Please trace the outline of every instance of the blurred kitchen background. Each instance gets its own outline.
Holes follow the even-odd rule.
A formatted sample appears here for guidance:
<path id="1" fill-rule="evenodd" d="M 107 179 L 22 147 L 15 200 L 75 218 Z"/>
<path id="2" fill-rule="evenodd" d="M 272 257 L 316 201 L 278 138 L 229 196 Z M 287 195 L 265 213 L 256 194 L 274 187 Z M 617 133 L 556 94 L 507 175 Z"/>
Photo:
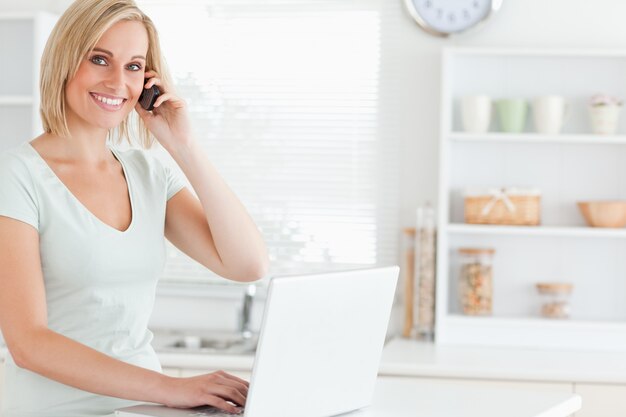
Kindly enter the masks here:
<path id="1" fill-rule="evenodd" d="M 626 118 L 619 116 L 626 93 L 626 2 L 615 0 L 538 0 L 466 1 L 469 8 L 503 3 L 485 22 L 465 32 L 448 37 L 437 36 L 421 28 L 402 0 L 136 0 L 140 7 L 155 21 L 178 94 L 187 101 L 196 134 L 213 163 L 246 206 L 265 237 L 271 256 L 271 272 L 254 287 L 229 282 L 216 276 L 168 244 L 168 261 L 160 283 L 150 327 L 185 334 L 187 347 L 199 346 L 201 331 L 230 333 L 259 328 L 267 282 L 272 276 L 400 264 L 401 274 L 381 372 L 424 377 L 488 378 L 541 388 L 584 392 L 587 409 L 576 416 L 624 415 L 626 408 L 626 261 L 626 181 Z M 32 139 L 41 132 L 38 116 L 38 63 L 49 31 L 71 0 L 0 0 L 0 151 Z M 168 373 L 185 376 L 186 358 L 161 356 Z M 214 366 L 248 373 L 249 362 L 196 362 L 194 368 Z M 457 7 L 460 1 L 414 1 L 424 7 Z M 169 155 L 160 147 L 150 151 L 171 165 Z"/>
<path id="2" fill-rule="evenodd" d="M 626 2 L 615 0 L 504 0 L 499 10 L 479 26 L 452 37 L 436 36 L 420 28 L 402 0 L 137 0 L 138 5 L 155 21 L 178 94 L 187 100 L 196 134 L 214 164 L 243 202 L 262 231 L 271 253 L 271 271 L 254 289 L 219 278 L 168 244 L 168 260 L 159 288 L 151 325 L 157 329 L 199 329 L 228 332 L 241 328 L 245 304 L 250 311 L 245 321 L 258 330 L 267 282 L 271 276 L 399 264 L 402 275 L 388 336 L 451 345 L 626 351 L 626 291 L 623 225 L 594 229 L 576 204 L 584 200 L 626 200 L 623 162 L 626 127 L 622 116 L 610 132 L 601 132 L 588 115 L 592 97 L 620 108 L 626 93 Z M 56 17 L 70 5 L 70 0 L 1 0 L 0 13 L 0 151 L 38 136 L 38 59 Z M 556 132 L 540 132 L 536 98 L 568 108 Z M 488 217 L 496 207 L 510 213 L 510 201 L 526 209 L 505 220 Z M 488 109 L 486 125 L 482 128 L 464 118 L 481 106 Z M 519 127 L 509 126 L 518 99 L 527 110 Z M 172 164 L 164 149 L 150 151 Z M 608 210 L 619 218 L 626 210 L 621 206 Z M 487 280 L 486 288 L 476 289 L 476 280 Z"/>

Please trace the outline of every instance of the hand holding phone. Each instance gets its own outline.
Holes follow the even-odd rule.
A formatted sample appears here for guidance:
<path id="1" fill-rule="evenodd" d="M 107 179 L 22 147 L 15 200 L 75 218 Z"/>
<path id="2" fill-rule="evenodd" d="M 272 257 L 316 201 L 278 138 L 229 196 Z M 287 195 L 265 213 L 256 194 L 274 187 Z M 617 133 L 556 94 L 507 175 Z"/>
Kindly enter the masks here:
<path id="1" fill-rule="evenodd" d="M 156 84 L 148 89 L 144 88 L 138 100 L 142 108 L 148 111 L 152 111 L 154 108 L 154 104 L 157 99 L 161 93 L 159 89 Z M 144 85 L 150 80 L 146 78 L 144 81 Z"/>

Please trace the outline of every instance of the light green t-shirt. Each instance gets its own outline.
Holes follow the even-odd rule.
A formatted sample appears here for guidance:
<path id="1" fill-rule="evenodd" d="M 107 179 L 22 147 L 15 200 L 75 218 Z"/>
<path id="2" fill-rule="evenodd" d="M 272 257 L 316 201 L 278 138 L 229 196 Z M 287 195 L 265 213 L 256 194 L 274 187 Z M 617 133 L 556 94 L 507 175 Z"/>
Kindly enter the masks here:
<path id="1" fill-rule="evenodd" d="M 151 344 L 153 335 L 147 327 L 154 303 L 156 285 L 165 263 L 164 223 L 167 200 L 185 186 L 185 181 L 151 155 L 137 149 L 122 151 L 109 147 L 116 158 L 121 162 L 129 189 L 133 218 L 128 229 L 122 232 L 106 224 L 93 215 L 69 190 L 30 144 L 26 143 L 0 154 L 0 215 L 17 219 L 36 228 L 39 234 L 41 259 L 31 260 L 41 263 L 45 285 L 48 325 L 50 329 L 117 359 L 152 370 L 161 371 L 161 366 Z M 77 417 L 110 415 L 115 408 L 136 404 L 132 401 L 97 395 L 68 386 L 16 366 L 8 354 L 2 400 L 2 417 Z"/>

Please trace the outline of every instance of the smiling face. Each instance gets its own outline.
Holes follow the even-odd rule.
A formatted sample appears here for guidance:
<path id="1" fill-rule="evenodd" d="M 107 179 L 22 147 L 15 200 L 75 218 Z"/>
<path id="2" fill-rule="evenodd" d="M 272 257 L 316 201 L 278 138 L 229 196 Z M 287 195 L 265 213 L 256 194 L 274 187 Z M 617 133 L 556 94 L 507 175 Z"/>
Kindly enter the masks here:
<path id="1" fill-rule="evenodd" d="M 93 50 L 88 53 L 80 63 L 77 73 L 66 85 L 65 94 L 67 106 L 67 119 L 71 129 L 73 124 L 78 124 L 86 128 L 98 128 L 106 130 L 117 127 L 133 109 L 143 89 L 144 82 L 145 60 L 148 49 L 148 35 L 143 23 L 136 21 L 120 21 L 107 30 L 97 43 Z"/>

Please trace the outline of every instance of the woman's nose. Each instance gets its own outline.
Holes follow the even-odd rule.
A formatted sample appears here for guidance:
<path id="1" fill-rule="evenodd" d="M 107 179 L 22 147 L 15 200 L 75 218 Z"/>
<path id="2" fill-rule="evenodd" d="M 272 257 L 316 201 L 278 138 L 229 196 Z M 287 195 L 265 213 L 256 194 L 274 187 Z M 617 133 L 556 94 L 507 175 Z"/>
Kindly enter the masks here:
<path id="1" fill-rule="evenodd" d="M 108 76 L 105 82 L 105 86 L 113 90 L 118 91 L 122 90 L 125 86 L 128 80 L 127 79 L 124 68 L 112 67 L 108 74 Z"/>

